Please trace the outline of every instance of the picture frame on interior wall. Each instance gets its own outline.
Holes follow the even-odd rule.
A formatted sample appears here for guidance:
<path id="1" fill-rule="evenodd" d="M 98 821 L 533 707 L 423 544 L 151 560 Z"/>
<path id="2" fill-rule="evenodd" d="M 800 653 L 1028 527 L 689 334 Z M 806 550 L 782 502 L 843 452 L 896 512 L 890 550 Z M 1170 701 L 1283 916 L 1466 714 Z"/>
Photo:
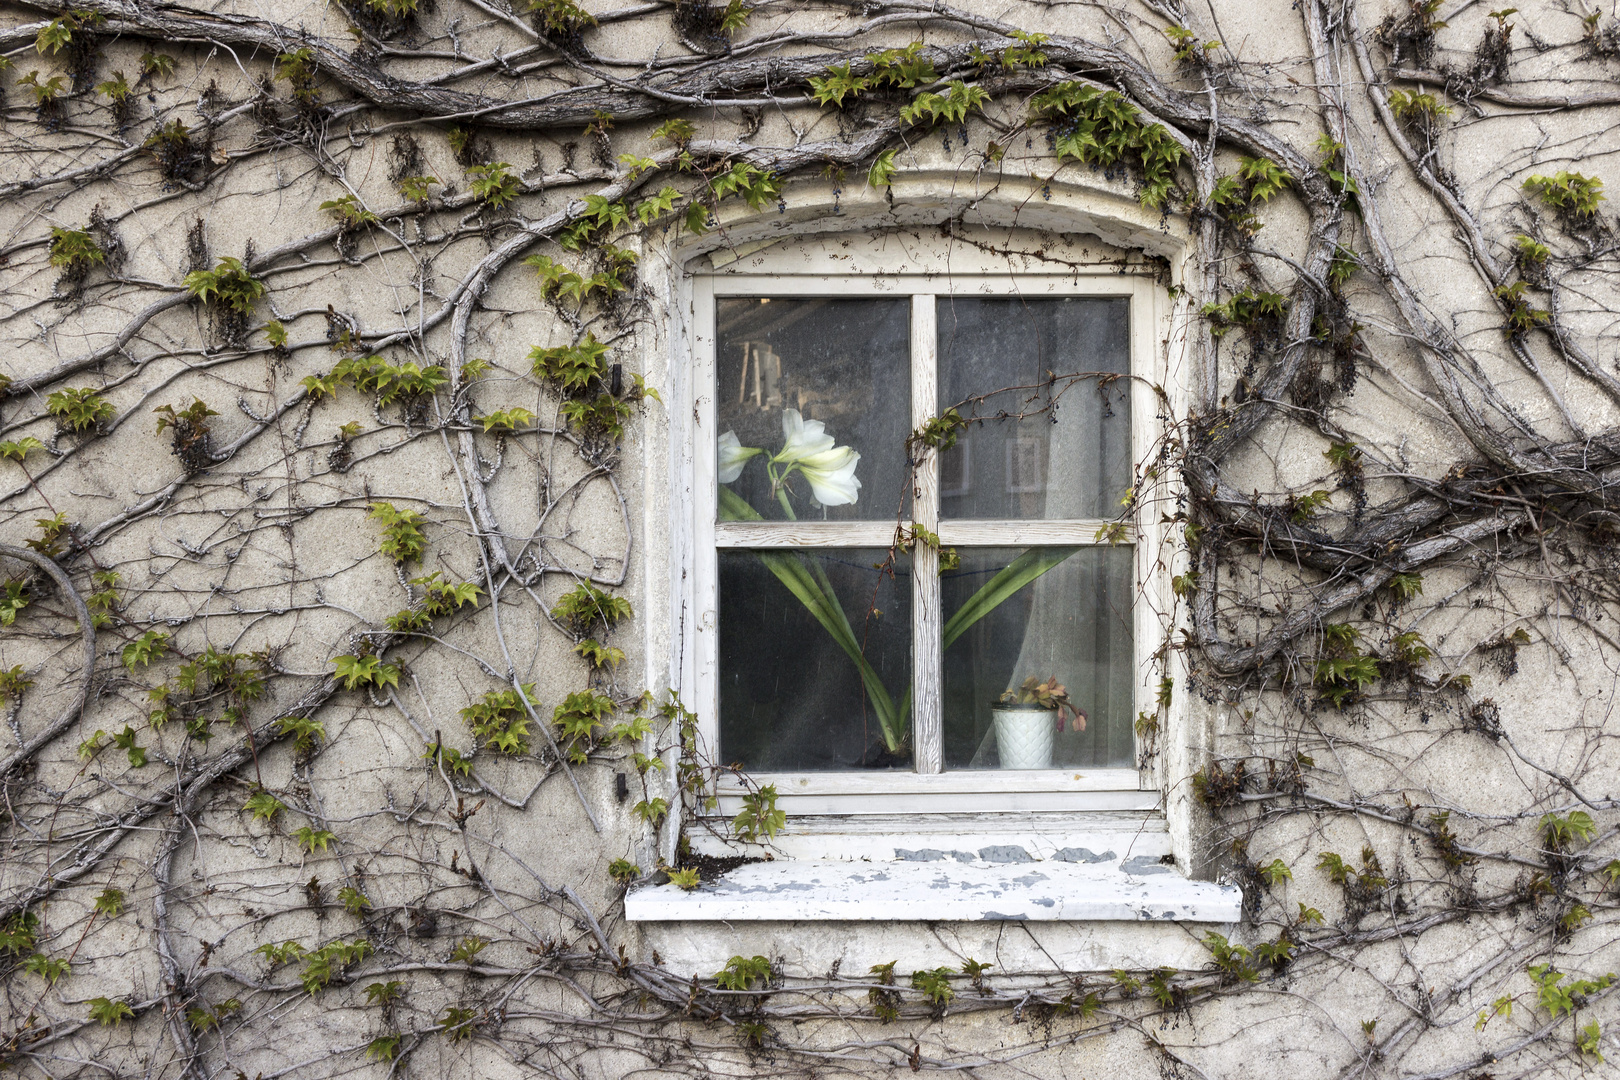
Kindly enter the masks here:
<path id="1" fill-rule="evenodd" d="M 973 489 L 973 444 L 965 444 L 960 447 L 960 452 L 950 456 L 949 460 L 942 460 L 939 469 L 939 493 L 941 498 L 961 497 L 970 494 Z"/>
<path id="2" fill-rule="evenodd" d="M 1014 436 L 1004 440 L 1005 464 L 1005 491 L 1010 494 L 1037 494 L 1046 489 L 1044 453 L 1046 449 L 1046 440 L 1028 436 Z"/>

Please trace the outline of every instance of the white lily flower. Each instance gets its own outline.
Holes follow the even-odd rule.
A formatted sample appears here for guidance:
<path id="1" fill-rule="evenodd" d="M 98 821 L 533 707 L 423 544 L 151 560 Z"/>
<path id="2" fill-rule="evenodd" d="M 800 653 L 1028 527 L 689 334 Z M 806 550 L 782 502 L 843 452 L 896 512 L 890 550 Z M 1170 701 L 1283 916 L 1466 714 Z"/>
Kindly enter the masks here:
<path id="1" fill-rule="evenodd" d="M 810 484 L 814 501 L 823 506 L 851 505 L 857 501 L 861 482 L 854 474 L 861 455 L 848 446 L 835 446 L 833 437 L 826 434 L 824 422 L 816 420 L 805 421 L 797 410 L 787 408 L 783 415 L 785 442 L 783 449 L 774 457 L 774 461 L 796 466 Z"/>
<path id="2" fill-rule="evenodd" d="M 817 420 L 805 421 L 798 410 L 789 408 L 783 411 L 784 447 L 772 459 L 778 463 L 793 464 L 808 457 L 824 453 L 834 448 L 834 438 L 826 433 L 824 422 Z"/>
<path id="3" fill-rule="evenodd" d="M 860 454 L 846 445 L 800 461 L 798 468 L 810 484 L 814 501 L 824 506 L 855 504 L 862 482 L 854 475 Z"/>
<path id="4" fill-rule="evenodd" d="M 718 476 L 720 484 L 729 484 L 738 478 L 749 459 L 763 451 L 759 448 L 750 448 L 742 447 L 734 431 L 729 430 L 718 437 Z"/>

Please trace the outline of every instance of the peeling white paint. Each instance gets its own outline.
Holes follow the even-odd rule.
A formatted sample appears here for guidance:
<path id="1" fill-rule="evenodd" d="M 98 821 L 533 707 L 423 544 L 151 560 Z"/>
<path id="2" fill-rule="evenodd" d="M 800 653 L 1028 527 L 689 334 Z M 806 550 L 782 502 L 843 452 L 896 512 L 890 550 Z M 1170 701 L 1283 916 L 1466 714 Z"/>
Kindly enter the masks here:
<path id="1" fill-rule="evenodd" d="M 689 892 L 671 884 L 634 890 L 626 898 L 626 916 L 632 921 L 1069 921 L 1237 922 L 1241 916 L 1241 891 L 1233 886 L 1189 880 L 1158 862 L 1137 858 L 1115 862 L 964 863 L 950 857 L 933 860 L 862 864 L 821 860 L 792 860 L 747 864 Z"/>

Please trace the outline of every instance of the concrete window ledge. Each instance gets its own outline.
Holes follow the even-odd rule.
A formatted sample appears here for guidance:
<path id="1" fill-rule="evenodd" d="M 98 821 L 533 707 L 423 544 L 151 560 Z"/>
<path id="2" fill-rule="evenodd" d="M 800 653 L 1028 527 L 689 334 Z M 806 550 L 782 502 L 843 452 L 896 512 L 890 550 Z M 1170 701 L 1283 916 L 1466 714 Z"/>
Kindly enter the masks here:
<path id="1" fill-rule="evenodd" d="M 625 898 L 626 917 L 632 921 L 984 921 L 1144 921 L 1234 923 L 1241 918 L 1241 892 L 1237 887 L 1185 879 L 1171 867 L 1146 858 L 1089 862 L 1050 861 L 993 865 L 942 860 L 857 863 L 822 860 L 787 860 L 746 864 L 689 892 L 672 884 L 636 889 Z"/>
<path id="2" fill-rule="evenodd" d="M 1241 890 L 1232 886 L 1189 880 L 1151 856 L 1123 859 L 1085 854 L 1096 862 L 1051 860 L 998 864 L 950 858 L 970 853 L 925 851 L 922 859 L 870 862 L 792 860 L 747 864 L 690 892 L 668 884 L 631 891 L 625 901 L 626 917 L 640 928 L 644 954 L 684 977 L 713 975 L 732 955 L 768 955 L 782 974 L 809 979 L 866 972 L 871 965 L 896 961 L 902 971 L 960 966 L 967 957 L 995 964 L 999 972 L 1144 970 L 1161 966 L 1200 967 L 1209 959 L 1200 938 L 1211 928 L 1230 935 L 1241 918 Z"/>

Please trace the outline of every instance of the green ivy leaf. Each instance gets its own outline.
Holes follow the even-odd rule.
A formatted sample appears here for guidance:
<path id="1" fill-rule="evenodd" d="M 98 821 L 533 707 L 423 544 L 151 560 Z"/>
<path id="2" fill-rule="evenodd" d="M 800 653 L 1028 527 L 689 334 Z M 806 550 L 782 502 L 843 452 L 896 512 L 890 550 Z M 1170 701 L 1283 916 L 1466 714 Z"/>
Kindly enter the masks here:
<path id="1" fill-rule="evenodd" d="M 868 182 L 871 187 L 878 188 L 887 188 L 891 186 L 894 177 L 898 170 L 894 160 L 897 153 L 897 148 L 889 148 L 880 153 L 875 160 L 868 173 Z"/>

